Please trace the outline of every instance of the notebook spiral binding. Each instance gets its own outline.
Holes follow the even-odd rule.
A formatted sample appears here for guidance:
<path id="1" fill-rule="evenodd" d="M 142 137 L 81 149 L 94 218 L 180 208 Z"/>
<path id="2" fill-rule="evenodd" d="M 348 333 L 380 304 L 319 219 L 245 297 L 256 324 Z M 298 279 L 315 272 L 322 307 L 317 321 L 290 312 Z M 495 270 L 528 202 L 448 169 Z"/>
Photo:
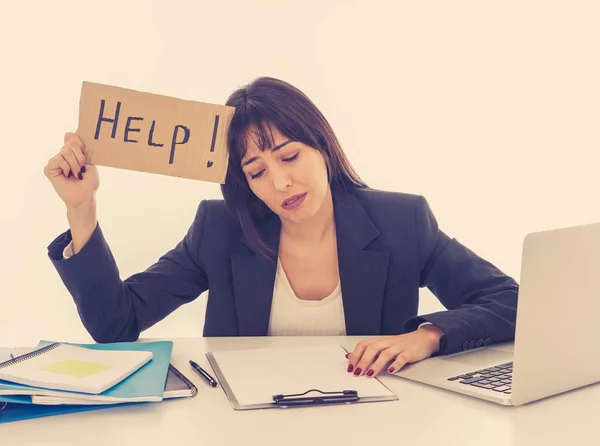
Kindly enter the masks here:
<path id="1" fill-rule="evenodd" d="M 60 346 L 62 343 L 54 343 L 40 349 L 21 356 L 19 356 L 3 363 L 0 363 L 0 369 L 14 365 L 28 359 L 39 356 Z"/>

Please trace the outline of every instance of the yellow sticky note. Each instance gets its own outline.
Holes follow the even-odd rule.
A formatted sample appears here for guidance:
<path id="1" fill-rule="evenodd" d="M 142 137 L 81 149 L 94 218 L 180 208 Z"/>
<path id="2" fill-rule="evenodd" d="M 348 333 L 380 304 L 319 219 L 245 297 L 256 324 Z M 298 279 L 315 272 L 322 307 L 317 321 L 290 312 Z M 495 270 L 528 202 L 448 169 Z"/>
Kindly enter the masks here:
<path id="1" fill-rule="evenodd" d="M 42 370 L 78 377 L 86 377 L 110 368 L 110 366 L 101 365 L 78 360 L 65 360 L 53 363 L 41 367 Z"/>

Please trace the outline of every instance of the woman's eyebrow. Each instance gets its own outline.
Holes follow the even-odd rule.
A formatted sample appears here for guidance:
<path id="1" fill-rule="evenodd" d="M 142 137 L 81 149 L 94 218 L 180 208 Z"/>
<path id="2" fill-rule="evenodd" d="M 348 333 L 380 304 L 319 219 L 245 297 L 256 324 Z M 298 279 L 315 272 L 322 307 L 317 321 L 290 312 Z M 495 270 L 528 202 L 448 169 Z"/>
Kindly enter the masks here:
<path id="1" fill-rule="evenodd" d="M 282 143 L 276 146 L 271 149 L 272 153 L 280 149 L 286 145 L 292 142 L 295 142 L 292 140 L 287 140 Z M 242 163 L 242 167 L 244 167 L 250 164 L 258 159 L 257 155 L 247 160 Z"/>

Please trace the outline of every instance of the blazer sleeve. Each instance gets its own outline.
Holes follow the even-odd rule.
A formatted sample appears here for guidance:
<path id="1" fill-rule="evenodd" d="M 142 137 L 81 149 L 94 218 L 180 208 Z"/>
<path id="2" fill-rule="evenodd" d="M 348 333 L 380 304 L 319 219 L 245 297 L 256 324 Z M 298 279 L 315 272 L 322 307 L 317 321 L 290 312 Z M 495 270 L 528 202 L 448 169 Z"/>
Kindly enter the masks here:
<path id="1" fill-rule="evenodd" d="M 439 354 L 448 354 L 483 346 L 495 342 L 514 340 L 518 290 L 517 283 L 493 265 L 441 231 L 435 218 L 425 198 L 419 197 L 416 208 L 415 221 L 420 262 L 420 287 L 427 287 L 448 310 L 410 318 L 405 325 L 405 331 L 414 331 L 422 322 L 431 322 L 440 328 L 444 333 L 441 341 Z"/>
<path id="2" fill-rule="evenodd" d="M 194 220 L 183 239 L 171 250 L 159 258 L 157 262 L 144 271 L 133 275 L 125 280 L 121 280 L 116 262 L 98 224 L 91 238 L 77 254 L 67 259 L 63 259 L 63 250 L 71 241 L 70 231 L 65 232 L 55 239 L 48 247 L 48 254 L 66 287 L 72 296 L 83 324 L 94 340 L 101 343 L 137 340 L 141 332 L 162 319 L 183 304 L 190 302 L 208 289 L 209 285 L 206 269 L 198 257 L 203 234 L 206 210 L 205 202 L 201 202 Z"/>

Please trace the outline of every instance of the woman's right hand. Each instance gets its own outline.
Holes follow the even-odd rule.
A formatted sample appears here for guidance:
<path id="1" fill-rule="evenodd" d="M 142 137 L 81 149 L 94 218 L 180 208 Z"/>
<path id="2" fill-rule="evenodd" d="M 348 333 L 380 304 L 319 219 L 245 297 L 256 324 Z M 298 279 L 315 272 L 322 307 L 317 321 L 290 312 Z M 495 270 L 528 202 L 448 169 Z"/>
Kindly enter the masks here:
<path id="1" fill-rule="evenodd" d="M 84 143 L 78 135 L 74 133 L 66 133 L 64 139 L 64 145 L 57 155 L 50 159 L 44 170 L 45 175 L 49 179 L 57 193 L 69 210 L 75 210 L 88 205 L 94 206 L 95 193 L 99 186 L 99 178 L 96 166 L 90 165 L 86 163 L 86 156 Z"/>
<path id="2" fill-rule="evenodd" d="M 50 159 L 43 171 L 52 184 L 57 193 L 67 207 L 67 216 L 71 232 L 74 253 L 78 253 L 91 237 L 97 225 L 96 212 L 95 193 L 99 186 L 99 178 L 96 166 L 86 163 L 86 156 L 84 142 L 74 133 L 66 133 L 63 147 L 57 155 Z"/>

